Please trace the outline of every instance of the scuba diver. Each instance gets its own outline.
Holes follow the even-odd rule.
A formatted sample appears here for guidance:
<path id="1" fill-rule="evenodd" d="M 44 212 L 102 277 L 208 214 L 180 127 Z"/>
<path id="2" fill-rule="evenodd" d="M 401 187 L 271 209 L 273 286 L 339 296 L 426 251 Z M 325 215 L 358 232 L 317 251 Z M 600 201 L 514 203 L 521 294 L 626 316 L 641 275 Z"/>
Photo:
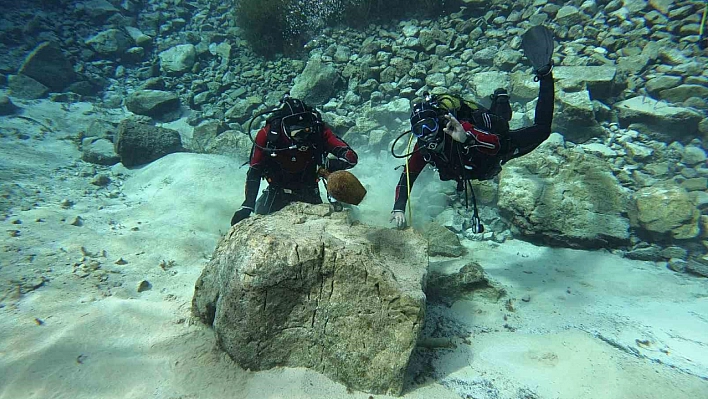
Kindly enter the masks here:
<path id="1" fill-rule="evenodd" d="M 505 90 L 498 88 L 492 96 L 492 105 L 488 111 L 477 104 L 461 101 L 448 95 L 432 96 L 426 93 L 422 102 L 414 104 L 410 118 L 411 128 L 410 132 L 418 139 L 413 151 L 404 155 L 395 155 L 394 150 L 396 142 L 408 132 L 401 135 L 394 141 L 391 150 L 395 158 L 409 158 L 395 190 L 395 201 L 390 220 L 399 228 L 406 227 L 405 211 L 411 187 L 427 163 L 437 170 L 442 181 L 456 180 L 458 192 L 464 190 L 467 197 L 467 187 L 470 180 L 486 180 L 494 178 L 501 170 L 502 165 L 512 159 L 527 154 L 537 147 L 550 136 L 554 107 L 554 82 L 552 74 L 553 34 L 549 29 L 542 26 L 535 26 L 524 33 L 522 45 L 526 56 L 534 68 L 535 80 L 540 82 L 539 97 L 536 105 L 534 125 L 510 131 L 508 122 L 511 118 L 511 107 Z M 475 233 L 484 233 L 484 228 L 478 214 L 476 199 L 472 189 L 472 196 L 474 208 L 471 227 Z"/>
<path id="2" fill-rule="evenodd" d="M 245 199 L 240 209 L 236 211 L 231 220 L 232 226 L 246 218 L 254 211 L 258 214 L 268 214 L 276 211 L 295 201 L 317 204 L 322 203 L 318 183 L 318 169 L 323 168 L 330 172 L 348 169 L 356 165 L 358 160 L 357 154 L 324 123 L 320 113 L 303 102 L 286 94 L 281 101 L 280 108 L 272 109 L 256 114 L 249 123 L 249 135 L 253 143 L 245 185 Z M 266 114 L 272 114 L 263 128 L 258 131 L 255 139 L 250 135 L 251 125 L 256 118 Z M 268 186 L 256 202 L 261 177 L 268 181 Z M 335 206 L 340 204 L 330 200 Z"/>

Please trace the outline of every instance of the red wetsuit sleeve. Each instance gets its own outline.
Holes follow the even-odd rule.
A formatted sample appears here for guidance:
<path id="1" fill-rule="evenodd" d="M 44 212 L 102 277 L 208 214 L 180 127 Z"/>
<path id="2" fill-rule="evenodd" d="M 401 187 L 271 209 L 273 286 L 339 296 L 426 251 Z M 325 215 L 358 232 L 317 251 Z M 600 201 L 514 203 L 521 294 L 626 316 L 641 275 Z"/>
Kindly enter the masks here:
<path id="1" fill-rule="evenodd" d="M 354 167 L 358 161 L 358 155 L 353 151 L 349 145 L 333 133 L 329 127 L 325 126 L 323 133 L 324 142 L 327 152 L 335 156 L 336 160 L 329 159 L 327 162 L 327 169 L 331 172 L 339 170 L 348 169 Z"/>
<path id="2" fill-rule="evenodd" d="M 405 212 L 409 189 L 411 189 L 415 181 L 426 165 L 425 161 L 419 150 L 418 144 L 416 144 L 414 148 L 414 154 L 409 158 L 408 165 L 408 169 L 410 172 L 408 179 L 406 176 L 407 172 L 405 168 L 400 178 L 395 190 L 395 201 L 393 210 Z M 408 187 L 408 180 L 410 181 L 411 188 Z"/>
<path id="3" fill-rule="evenodd" d="M 242 208 L 247 208 L 254 212 L 256 200 L 260 186 L 260 181 L 263 175 L 264 164 L 267 158 L 267 153 L 261 148 L 266 146 L 267 142 L 267 134 L 269 130 L 269 126 L 267 124 L 265 127 L 258 131 L 255 140 L 256 145 L 253 146 L 249 163 L 249 169 L 247 173 L 245 185 L 245 199 L 242 205 Z"/>

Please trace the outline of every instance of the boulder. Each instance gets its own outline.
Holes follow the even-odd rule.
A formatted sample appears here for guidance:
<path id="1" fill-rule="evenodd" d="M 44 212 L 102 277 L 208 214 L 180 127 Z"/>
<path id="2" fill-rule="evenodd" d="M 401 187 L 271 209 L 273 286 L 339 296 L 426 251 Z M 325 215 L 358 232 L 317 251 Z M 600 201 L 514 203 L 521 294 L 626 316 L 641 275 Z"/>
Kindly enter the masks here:
<path id="1" fill-rule="evenodd" d="M 103 56 L 114 58 L 119 57 L 134 45 L 132 38 L 122 31 L 117 29 L 108 29 L 108 30 L 100 32 L 86 41 L 86 44 L 92 48 L 97 53 Z"/>
<path id="2" fill-rule="evenodd" d="M 296 77 L 291 91 L 291 95 L 302 100 L 309 105 L 315 106 L 324 104 L 330 100 L 343 85 L 343 80 L 336 70 L 332 65 L 326 64 L 319 58 L 311 58 L 300 75 Z"/>
<path id="3" fill-rule="evenodd" d="M 10 96 L 22 99 L 31 100 L 38 99 L 46 97 L 50 89 L 34 79 L 22 74 L 10 75 L 8 80 L 9 94 Z"/>
<path id="4" fill-rule="evenodd" d="M 132 112 L 139 115 L 144 115 L 154 117 L 161 117 L 165 115 L 179 110 L 180 103 L 179 98 L 176 94 L 170 92 L 158 90 L 138 90 L 128 95 L 125 105 L 127 109 Z"/>
<path id="5" fill-rule="evenodd" d="M 146 164 L 170 153 L 179 152 L 183 150 L 180 136 L 178 131 L 137 122 L 129 119 L 125 119 L 120 123 L 117 136 L 115 142 L 115 151 L 120 157 L 121 162 L 124 166 L 129 167 Z"/>
<path id="6" fill-rule="evenodd" d="M 330 206 L 295 203 L 271 215 L 250 217 L 233 227 L 220 242 L 196 284 L 192 311 L 201 320 L 214 328 L 217 342 L 241 367 L 253 370 L 263 370 L 281 366 L 311 368 L 353 389 L 374 393 L 400 395 L 411 353 L 417 342 L 424 319 L 425 307 L 424 283 L 428 265 L 426 240 L 411 229 L 402 231 L 351 223 L 346 212 L 330 214 Z"/>
<path id="7" fill-rule="evenodd" d="M 629 239 L 629 220 L 624 216 L 629 199 L 628 193 L 608 169 L 606 162 L 593 155 L 580 153 L 558 147 L 554 150 L 545 144 L 531 153 L 508 163 L 501 173 L 498 194 L 498 206 L 502 213 L 522 234 L 532 239 L 576 247 L 592 248 L 625 245 Z"/>
<path id="8" fill-rule="evenodd" d="M 656 140 L 670 142 L 677 140 L 689 141 L 696 137 L 699 124 L 703 118 L 702 114 L 689 108 L 672 106 L 645 96 L 639 96 L 614 104 L 614 108 L 617 112 L 621 127 L 625 128 L 632 124 L 634 129 L 646 134 Z"/>
<path id="9" fill-rule="evenodd" d="M 196 60 L 196 49 L 194 45 L 190 44 L 185 44 L 183 45 L 177 45 L 159 53 L 160 65 L 163 71 L 170 74 L 181 74 L 190 71 L 194 65 Z"/>
<path id="10" fill-rule="evenodd" d="M 57 44 L 48 42 L 43 42 L 36 47 L 26 58 L 19 70 L 20 74 L 27 76 L 35 80 L 54 91 L 61 91 L 76 80 L 76 75 L 71 63 L 62 52 Z"/>
<path id="11" fill-rule="evenodd" d="M 658 238 L 689 239 L 697 237 L 699 233 L 699 223 L 700 213 L 688 192 L 683 188 L 670 181 L 643 188 L 633 194 L 633 202 L 629 212 L 630 219 L 634 227 L 643 229 L 648 233 Z"/>

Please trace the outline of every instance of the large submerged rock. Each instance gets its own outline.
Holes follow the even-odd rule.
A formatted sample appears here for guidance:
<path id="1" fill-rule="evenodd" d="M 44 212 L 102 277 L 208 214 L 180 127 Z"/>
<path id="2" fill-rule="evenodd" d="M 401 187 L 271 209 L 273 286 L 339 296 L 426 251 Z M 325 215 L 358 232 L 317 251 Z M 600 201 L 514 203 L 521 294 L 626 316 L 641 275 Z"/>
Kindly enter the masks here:
<path id="1" fill-rule="evenodd" d="M 305 367 L 318 371 L 355 389 L 375 393 L 400 394 L 410 356 L 421 330 L 425 311 L 424 283 L 428 265 L 427 244 L 423 237 L 411 230 L 401 231 L 350 223 L 346 213 L 330 213 L 328 205 L 312 205 L 297 203 L 266 217 L 255 216 L 242 221 L 223 238 L 196 284 L 193 305 L 195 315 L 214 328 L 218 343 L 240 366 L 254 370 L 262 370 L 280 366 Z"/>
<path id="2" fill-rule="evenodd" d="M 629 193 L 611 172 L 603 161 L 593 155 L 579 153 L 545 144 L 528 155 L 508 163 L 501 175 L 498 193 L 498 206 L 520 233 L 531 238 L 574 246 L 593 247 L 605 247 L 609 244 L 625 244 L 629 242 L 630 223 L 625 213 L 629 203 Z"/>

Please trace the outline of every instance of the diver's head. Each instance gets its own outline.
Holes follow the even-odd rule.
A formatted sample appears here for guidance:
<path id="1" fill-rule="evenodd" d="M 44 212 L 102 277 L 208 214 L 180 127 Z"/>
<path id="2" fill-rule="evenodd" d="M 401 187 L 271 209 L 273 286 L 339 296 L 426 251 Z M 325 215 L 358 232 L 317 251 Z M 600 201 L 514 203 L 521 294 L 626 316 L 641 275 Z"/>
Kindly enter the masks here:
<path id="1" fill-rule="evenodd" d="M 300 100 L 287 96 L 282 99 L 282 106 L 279 111 L 280 123 L 281 131 L 295 144 L 299 146 L 308 146 L 313 144 L 321 130 L 322 123 L 321 118 L 319 113 Z"/>
<path id="2" fill-rule="evenodd" d="M 443 128 L 441 116 L 446 112 L 427 99 L 414 105 L 410 117 L 411 131 L 418 139 L 421 145 L 432 151 L 441 151 L 443 146 L 444 136 Z"/>

